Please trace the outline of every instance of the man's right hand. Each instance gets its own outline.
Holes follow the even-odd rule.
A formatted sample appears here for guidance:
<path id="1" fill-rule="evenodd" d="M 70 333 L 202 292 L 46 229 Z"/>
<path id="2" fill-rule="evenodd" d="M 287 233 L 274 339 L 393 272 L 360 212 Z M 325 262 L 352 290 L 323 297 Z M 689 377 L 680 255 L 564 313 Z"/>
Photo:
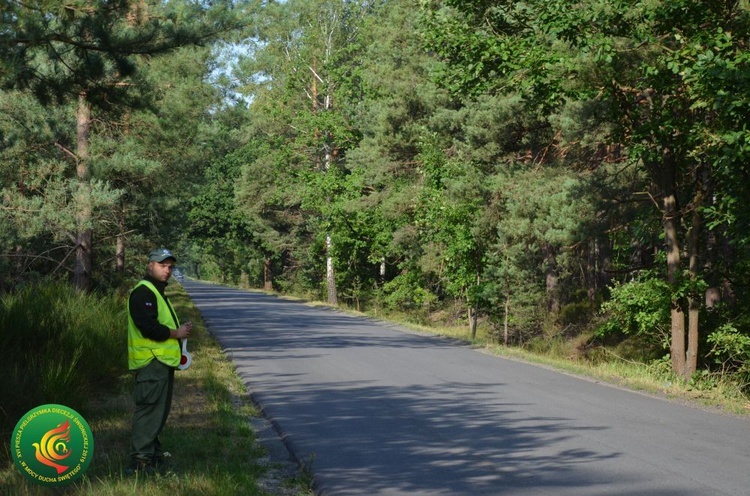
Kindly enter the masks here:
<path id="1" fill-rule="evenodd" d="M 172 338 L 179 339 L 184 339 L 188 337 L 192 328 L 192 322 L 188 322 L 175 329 L 170 332 Z"/>

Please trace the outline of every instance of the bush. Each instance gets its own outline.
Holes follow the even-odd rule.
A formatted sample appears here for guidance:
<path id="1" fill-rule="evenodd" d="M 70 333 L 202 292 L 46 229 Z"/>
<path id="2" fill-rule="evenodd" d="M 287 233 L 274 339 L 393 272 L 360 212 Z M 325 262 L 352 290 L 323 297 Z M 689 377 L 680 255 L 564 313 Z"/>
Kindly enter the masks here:
<path id="1" fill-rule="evenodd" d="M 730 324 L 725 324 L 708 336 L 707 341 L 712 347 L 708 354 L 720 368 L 722 375 L 731 375 L 737 378 L 741 384 L 745 387 L 750 383 L 750 336 L 742 333 L 735 327 Z"/>
<path id="2" fill-rule="evenodd" d="M 423 288 L 421 282 L 417 276 L 410 272 L 406 272 L 383 285 L 384 301 L 387 308 L 394 310 L 410 310 L 424 308 L 428 308 L 437 301 L 436 295 Z"/>
<path id="3" fill-rule="evenodd" d="M 3 386 L 0 390 L 0 433 L 9 436 L 18 419 L 28 410 L 41 404 L 52 403 L 64 404 L 78 410 L 84 408 L 87 400 L 115 385 L 127 367 L 127 343 L 125 303 L 121 297 L 80 293 L 69 285 L 61 283 L 40 283 L 0 298 L 0 346 L 6 358 L 0 364 L 0 380 Z"/>
<path id="4" fill-rule="evenodd" d="M 559 323 L 564 326 L 567 326 L 583 324 L 589 321 L 591 317 L 591 304 L 587 301 L 583 301 L 581 302 L 576 302 L 563 305 L 559 312 L 558 319 Z"/>
<path id="5" fill-rule="evenodd" d="M 638 336 L 650 344 L 660 346 L 665 349 L 669 349 L 670 330 L 670 291 L 667 283 L 659 279 L 647 279 L 614 285 L 611 289 L 611 299 L 602 305 L 602 311 L 606 319 L 597 331 L 598 336 L 623 335 Z"/>

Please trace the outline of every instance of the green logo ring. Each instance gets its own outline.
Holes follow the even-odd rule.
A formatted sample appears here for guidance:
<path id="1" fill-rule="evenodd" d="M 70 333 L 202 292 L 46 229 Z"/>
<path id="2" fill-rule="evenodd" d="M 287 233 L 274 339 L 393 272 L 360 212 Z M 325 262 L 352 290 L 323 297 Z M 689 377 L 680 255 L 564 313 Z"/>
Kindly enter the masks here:
<path id="1" fill-rule="evenodd" d="M 22 474 L 35 483 L 47 486 L 58 486 L 67 484 L 81 477 L 86 471 L 93 457 L 94 447 L 93 434 L 86 420 L 76 411 L 63 405 L 55 404 L 46 404 L 34 408 L 26 413 L 18 422 L 13 432 L 10 445 L 14 463 Z"/>

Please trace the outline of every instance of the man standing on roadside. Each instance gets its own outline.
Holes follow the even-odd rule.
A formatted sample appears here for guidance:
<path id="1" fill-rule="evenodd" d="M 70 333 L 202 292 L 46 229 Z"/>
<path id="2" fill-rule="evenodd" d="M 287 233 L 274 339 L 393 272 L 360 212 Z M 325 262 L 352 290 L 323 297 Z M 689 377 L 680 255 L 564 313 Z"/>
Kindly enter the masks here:
<path id="1" fill-rule="evenodd" d="M 153 472 L 168 454 L 162 451 L 159 436 L 166 422 L 171 406 L 175 370 L 181 362 L 181 339 L 187 338 L 192 327 L 190 323 L 180 325 L 176 314 L 165 294 L 165 290 L 177 259 L 170 251 L 162 248 L 149 253 L 147 274 L 131 291 L 128 302 L 128 353 L 129 369 L 135 372 L 135 410 L 132 427 L 132 464 L 127 473 L 139 471 Z"/>

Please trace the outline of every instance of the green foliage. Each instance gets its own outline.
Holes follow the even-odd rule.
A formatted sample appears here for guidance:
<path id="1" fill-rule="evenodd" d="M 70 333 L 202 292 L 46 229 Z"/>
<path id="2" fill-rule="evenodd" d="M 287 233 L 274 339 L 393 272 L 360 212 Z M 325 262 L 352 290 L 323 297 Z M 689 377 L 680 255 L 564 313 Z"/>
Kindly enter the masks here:
<path id="1" fill-rule="evenodd" d="M 747 244 L 747 215 L 736 208 L 748 199 L 746 164 L 750 149 L 746 148 L 746 122 L 740 115 L 747 115 L 747 44 L 750 39 L 750 16 L 738 2 L 691 1 L 630 3 L 595 0 L 583 2 L 532 0 L 524 3 L 446 0 L 421 2 L 425 17 L 425 35 L 443 63 L 437 76 L 443 85 L 457 95 L 504 95 L 514 91 L 521 96 L 530 114 L 539 111 L 542 122 L 561 127 L 558 136 L 568 139 L 577 136 L 583 139 L 563 143 L 574 150 L 567 157 L 580 156 L 595 167 L 603 162 L 623 158 L 641 168 L 650 181 L 651 196 L 675 201 L 679 207 L 673 212 L 662 205 L 651 213 L 665 216 L 664 228 L 678 248 L 689 245 L 707 220 L 713 237 L 729 236 L 739 247 Z M 743 255 L 731 261 L 704 250 L 698 240 L 689 247 L 698 255 L 710 260 L 705 278 L 694 264 L 690 276 L 681 280 L 680 259 L 671 259 L 666 273 L 673 285 L 670 304 L 686 306 L 686 300 L 700 294 L 706 287 L 704 280 L 719 284 L 723 274 L 739 270 Z M 674 350 L 676 368 L 684 359 L 685 350 Z M 518 216 L 533 230 L 533 213 Z M 691 216 L 691 223 L 679 222 L 682 215 Z M 610 149 L 606 154 L 595 152 L 598 139 L 600 149 Z M 533 246 L 544 250 L 542 236 Z M 561 218 L 571 218 L 567 211 Z M 733 223 L 741 225 L 736 232 Z"/>
<path id="2" fill-rule="evenodd" d="M 210 110 L 217 108 L 218 92 L 202 81 L 210 68 L 209 51 L 184 47 L 211 42 L 222 30 L 240 27 L 232 5 L 224 1 L 207 4 L 135 2 L 126 1 L 104 6 L 85 0 L 65 3 L 41 2 L 33 8 L 3 1 L 0 35 L 1 85 L 0 162 L 4 225 L 2 254 L 14 257 L 15 264 L 0 262 L 9 288 L 34 274 L 70 271 L 77 237 L 81 231 L 92 230 L 95 239 L 92 272 L 101 281 L 111 279 L 116 240 L 121 241 L 116 254 L 122 257 L 126 235 L 134 252 L 147 251 L 167 239 L 174 248 L 185 223 L 183 200 L 189 197 L 211 145 Z M 76 106 L 94 109 L 89 132 L 76 135 Z M 42 105 L 31 102 L 32 95 Z"/>
<path id="3" fill-rule="evenodd" d="M 45 103 L 59 102 L 78 98 L 81 91 L 85 92 L 87 100 L 96 107 L 110 107 L 117 102 L 133 105 L 145 103 L 134 94 L 141 84 L 138 72 L 142 56 L 153 56 L 183 46 L 204 43 L 224 31 L 240 28 L 241 24 L 233 14 L 231 3 L 221 1 L 208 4 L 197 2 L 140 2 L 124 1 L 104 4 L 87 0 L 76 0 L 63 4 L 48 0 L 42 1 L 34 8 L 4 0 L 0 33 L 0 58 L 1 62 L 0 81 L 3 87 L 14 87 L 28 90 Z"/>
<path id="4" fill-rule="evenodd" d="M 661 378 L 667 381 L 671 381 L 675 380 L 675 375 L 672 369 L 670 354 L 665 354 L 649 362 L 648 367 L 648 372 L 656 378 Z"/>
<path id="5" fill-rule="evenodd" d="M 422 278 L 416 272 L 406 272 L 394 278 L 383 286 L 383 292 L 385 295 L 384 302 L 388 308 L 402 310 L 408 310 L 421 309 L 424 307 L 428 307 L 436 301 L 436 296 L 424 288 L 424 284 Z"/>
<path id="6" fill-rule="evenodd" d="M 587 301 L 583 302 L 575 302 L 566 304 L 561 307 L 558 318 L 561 325 L 565 326 L 585 324 L 590 320 L 591 314 L 591 303 Z"/>
<path id="7" fill-rule="evenodd" d="M 505 302 L 509 302 L 511 327 L 524 323 L 524 335 L 535 334 L 540 327 L 538 311 L 565 304 L 568 297 L 566 285 L 573 284 L 569 275 L 575 272 L 575 254 L 569 247 L 579 244 L 593 220 L 593 204 L 585 183 L 562 169 L 551 168 L 533 171 L 528 171 L 520 169 L 497 175 L 494 180 L 495 198 L 499 198 L 499 218 L 496 223 L 497 241 L 486 258 L 488 277 L 487 297 L 491 303 L 490 317 L 495 322 L 505 322 Z M 550 276 L 558 284 L 548 284 Z"/>
<path id="8" fill-rule="evenodd" d="M 611 289 L 611 299 L 602 305 L 602 311 L 606 318 L 606 322 L 599 327 L 598 332 L 599 336 L 618 335 L 637 335 L 646 339 L 649 343 L 662 346 L 665 350 L 669 348 L 669 337 L 671 292 L 667 283 L 661 279 L 653 278 L 642 278 L 644 279 L 621 284 L 615 284 Z"/>
<path id="9" fill-rule="evenodd" d="M 104 391 L 117 385 L 118 378 L 127 367 L 127 347 L 124 326 L 126 321 L 125 304 L 121 297 L 84 294 L 65 284 L 53 282 L 43 282 L 3 296 L 0 300 L 0 346 L 9 358 L 0 362 L 0 382 L 14 385 L 0 390 L 0 431 L 8 433 L 16 420 L 27 410 L 39 404 L 50 403 L 62 403 L 76 409 L 84 408 L 89 399 L 96 396 L 96 391 Z"/>
<path id="10" fill-rule="evenodd" d="M 434 136 L 425 140 L 422 153 L 418 157 L 423 180 L 417 199 L 414 222 L 425 250 L 420 266 L 425 273 L 432 273 L 442 281 L 448 295 L 466 299 L 473 308 L 480 302 L 484 247 L 492 241 L 491 229 L 482 229 L 481 219 L 487 190 L 482 181 L 482 175 L 472 164 L 457 160 L 447 160 L 440 149 L 438 140 Z"/>
<path id="11" fill-rule="evenodd" d="M 70 266 L 76 211 L 74 99 L 83 89 L 94 106 L 90 154 L 93 215 L 85 225 L 94 229 L 96 273 L 110 273 L 117 240 L 127 242 L 126 254 L 146 252 L 156 243 L 172 246 L 193 275 L 260 286 L 269 267 L 275 288 L 318 298 L 324 293 L 326 258 L 332 256 L 340 298 L 358 307 L 377 303 L 393 309 L 420 311 L 461 306 L 478 309 L 494 330 L 508 323 L 511 339 L 545 349 L 544 341 L 565 331 L 587 333 L 603 315 L 602 337 L 632 338 L 633 348 L 662 348 L 667 345 L 665 316 L 673 303 L 684 309 L 709 289 L 722 296 L 722 312 L 700 312 L 702 337 L 739 321 L 750 280 L 750 189 L 747 182 L 750 18 L 739 2 L 563 0 L 521 2 L 477 0 L 345 2 L 305 0 L 243 4 L 252 11 L 250 34 L 231 50 L 233 80 L 214 85 L 217 63 L 209 47 L 182 46 L 215 37 L 217 29 L 236 27 L 236 11 L 225 2 L 207 4 L 120 2 L 109 11 L 83 0 L 60 6 L 42 2 L 39 13 L 8 2 L 0 17 L 0 75 L 9 91 L 0 94 L 0 291 L 47 273 L 61 273 Z M 683 255 L 696 248 L 699 263 L 691 268 L 684 259 L 669 272 L 653 268 L 665 264 L 663 198 L 676 198 L 676 240 Z M 612 286 L 612 298 L 601 317 L 591 313 Z M 33 91 L 45 102 L 69 101 L 59 106 L 33 104 Z M 226 97 L 226 88 L 242 93 L 244 103 Z M 716 353 L 735 354 L 727 342 Z M 162 33 L 150 43 L 144 35 Z"/>
<path id="12" fill-rule="evenodd" d="M 745 333 L 740 332 L 734 325 L 728 323 L 723 325 L 707 337 L 707 341 L 711 348 L 707 356 L 718 366 L 722 374 L 728 374 L 739 378 L 745 388 L 750 384 L 750 337 Z"/>

